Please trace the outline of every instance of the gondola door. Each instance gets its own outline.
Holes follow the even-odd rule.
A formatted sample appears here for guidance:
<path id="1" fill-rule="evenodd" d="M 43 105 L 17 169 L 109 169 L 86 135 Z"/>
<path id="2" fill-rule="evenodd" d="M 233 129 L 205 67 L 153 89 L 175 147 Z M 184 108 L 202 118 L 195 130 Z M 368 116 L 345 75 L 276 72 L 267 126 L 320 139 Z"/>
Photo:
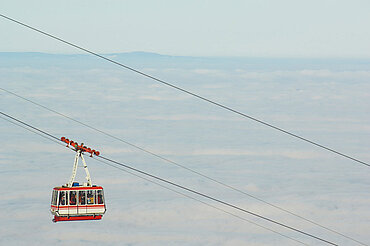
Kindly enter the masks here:
<path id="1" fill-rule="evenodd" d="M 72 215 L 77 215 L 78 211 L 77 206 L 77 191 L 73 190 L 69 190 L 71 191 L 68 191 L 69 204 L 68 209 L 68 214 L 74 216 Z"/>
<path id="2" fill-rule="evenodd" d="M 87 212 L 86 207 L 87 209 L 86 202 L 86 191 L 84 190 L 79 190 L 78 193 L 78 214 L 86 214 Z"/>

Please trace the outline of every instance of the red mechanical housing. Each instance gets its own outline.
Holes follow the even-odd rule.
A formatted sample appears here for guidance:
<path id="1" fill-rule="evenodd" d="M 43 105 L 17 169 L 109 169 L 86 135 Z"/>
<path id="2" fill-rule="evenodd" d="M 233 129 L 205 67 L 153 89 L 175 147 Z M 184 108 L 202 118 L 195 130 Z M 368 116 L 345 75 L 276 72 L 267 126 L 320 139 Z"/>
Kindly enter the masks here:
<path id="1" fill-rule="evenodd" d="M 85 147 L 83 143 L 80 144 L 82 145 L 78 145 L 78 143 L 71 140 L 67 139 L 69 138 L 61 137 L 61 141 L 67 143 L 67 146 L 71 145 L 72 146 L 77 150 L 81 150 L 83 152 L 87 152 L 91 154 L 91 157 L 94 153 L 94 155 L 99 156 L 100 154 L 100 152 L 96 150 L 90 148 L 86 146 Z"/>

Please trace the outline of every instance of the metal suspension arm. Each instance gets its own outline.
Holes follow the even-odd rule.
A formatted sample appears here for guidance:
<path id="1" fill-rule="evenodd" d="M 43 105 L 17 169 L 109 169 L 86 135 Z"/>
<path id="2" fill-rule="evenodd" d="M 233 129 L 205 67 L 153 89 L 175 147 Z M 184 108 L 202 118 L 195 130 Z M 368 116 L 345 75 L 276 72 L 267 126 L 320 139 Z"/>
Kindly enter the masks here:
<path id="1" fill-rule="evenodd" d="M 87 186 L 91 186 L 92 184 L 92 183 L 89 171 L 86 163 L 82 154 L 80 156 L 82 160 L 83 164 L 86 174 Z"/>
<path id="2" fill-rule="evenodd" d="M 67 182 L 67 187 L 72 187 L 73 182 L 74 182 L 77 171 L 78 161 L 80 155 L 81 157 L 81 151 L 77 151 L 77 153 L 76 153 L 73 167 L 72 174 L 68 183 Z"/>

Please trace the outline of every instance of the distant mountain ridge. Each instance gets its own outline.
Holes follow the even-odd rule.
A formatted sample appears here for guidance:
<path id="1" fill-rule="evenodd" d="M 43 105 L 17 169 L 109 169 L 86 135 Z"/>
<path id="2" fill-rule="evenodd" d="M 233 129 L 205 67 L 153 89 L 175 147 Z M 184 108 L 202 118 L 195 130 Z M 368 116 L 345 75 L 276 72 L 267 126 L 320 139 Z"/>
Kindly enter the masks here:
<path id="1" fill-rule="evenodd" d="M 324 64 L 328 67 L 340 64 L 342 69 L 351 69 L 351 67 L 358 69 L 362 66 L 368 67 L 370 63 L 370 59 L 324 59 L 302 58 L 273 58 L 251 57 L 207 57 L 185 56 L 177 56 L 141 51 L 136 51 L 132 52 L 112 53 L 99 54 L 115 61 L 137 69 L 147 68 L 192 69 L 237 69 L 274 70 L 295 69 L 319 69 Z M 0 67 L 57 67 L 64 66 L 74 68 L 114 68 L 114 65 L 96 57 L 90 54 L 56 54 L 37 52 L 0 52 Z M 355 62 L 356 66 L 352 66 Z"/>
<path id="2" fill-rule="evenodd" d="M 86 53 L 76 54 L 63 54 L 55 53 L 35 52 L 0 52 L 0 56 L 22 56 L 35 57 L 42 56 L 46 57 L 55 56 L 88 56 L 91 55 Z M 136 57 L 157 57 L 155 58 L 162 57 L 185 57 L 183 56 L 174 56 L 162 54 L 151 52 L 137 51 L 133 51 L 135 52 L 130 52 L 110 53 L 98 53 L 98 54 L 107 56 L 111 56 L 115 55 L 115 56 Z"/>

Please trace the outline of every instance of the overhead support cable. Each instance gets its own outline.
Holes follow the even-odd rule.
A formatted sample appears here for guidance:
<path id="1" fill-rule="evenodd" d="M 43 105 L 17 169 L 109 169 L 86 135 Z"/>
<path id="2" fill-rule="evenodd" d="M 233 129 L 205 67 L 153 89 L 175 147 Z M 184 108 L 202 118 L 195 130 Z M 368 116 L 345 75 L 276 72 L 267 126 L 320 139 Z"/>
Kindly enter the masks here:
<path id="1" fill-rule="evenodd" d="M 48 136 L 43 133 L 40 133 L 37 129 L 37 131 L 32 129 L 34 128 L 27 127 L 21 124 L 14 121 L 15 120 L 11 121 L 8 116 L 8 115 L 5 114 L 1 112 L 0 113 L 1 114 L 9 118 L 6 118 L 0 115 L 0 118 L 11 123 L 29 131 L 35 134 L 39 135 L 39 136 L 58 144 L 65 146 L 65 144 L 61 143 L 59 139 L 58 140 L 58 141 L 53 138 L 52 138 Z"/>
<path id="2" fill-rule="evenodd" d="M 240 211 L 245 213 L 256 217 L 269 222 L 291 230 L 310 237 L 315 239 L 326 243 L 332 245 L 338 245 L 334 243 L 304 231 L 277 221 L 261 215 L 250 211 L 240 207 L 224 201 L 210 196 L 192 189 L 178 184 L 171 181 L 151 174 L 132 167 L 125 164 L 121 162 L 116 161 L 100 155 L 98 158 L 111 162 L 115 164 L 144 175 L 160 181 L 171 185 L 184 190 L 197 195 L 208 199 L 215 202 L 222 204 L 226 206 Z"/>
<path id="3" fill-rule="evenodd" d="M 199 196 L 234 209 L 253 216 L 271 223 L 285 228 L 320 241 L 328 244 L 338 246 L 338 244 L 314 235 L 310 233 L 304 231 L 277 221 L 278 220 L 271 219 L 267 217 L 253 212 L 230 203 L 222 200 L 197 191 L 193 189 L 186 187 L 171 181 L 138 169 L 125 164 L 103 156 L 99 155 L 100 156 L 96 156 L 101 159 L 115 164 L 140 174 L 144 175 L 175 187 L 197 195 Z M 59 138 L 48 133 L 38 128 L 26 123 L 7 114 L 0 111 L 0 114 L 28 127 L 33 130 L 35 130 L 45 135 L 46 135 L 52 139 L 59 139 Z"/>
<path id="4" fill-rule="evenodd" d="M 176 193 L 180 195 L 198 202 L 203 204 L 214 209 L 218 210 L 222 212 L 230 215 L 236 218 L 240 219 L 256 226 L 262 228 L 271 232 L 277 234 L 290 240 L 292 240 L 300 244 L 307 245 L 309 245 L 303 242 L 286 235 L 279 232 L 271 229 L 267 227 L 263 226 L 245 218 L 218 207 L 210 204 L 194 197 L 188 195 L 166 186 L 158 182 L 156 182 L 150 179 L 132 172 L 109 163 L 109 162 L 99 159 L 93 158 L 96 160 L 112 167 L 130 174 L 139 178 L 145 180 L 163 188 Z"/>
<path id="5" fill-rule="evenodd" d="M 143 72 L 104 56 L 72 43 L 53 35 L 19 21 L 4 15 L 0 13 L 0 16 L 6 19 L 23 26 L 54 39 L 71 46 L 90 54 L 112 63 L 148 78 L 192 96 L 209 103 L 219 107 L 220 108 L 249 119 L 285 134 L 318 147 L 356 162 L 366 166 L 370 167 L 370 164 L 366 162 L 331 148 L 314 141 L 308 139 L 269 123 L 265 121 L 261 120 L 242 112 L 225 105 L 217 102 L 185 89 Z"/>
<path id="6" fill-rule="evenodd" d="M 320 224 L 312 220 L 306 218 L 293 212 L 271 203 L 260 198 L 254 195 L 248 193 L 240 189 L 222 182 L 190 168 L 186 166 L 162 156 L 144 148 L 131 143 L 124 139 L 113 135 L 71 117 L 65 114 L 59 112 L 20 95 L 0 87 L 0 91 L 1 90 L 44 109 L 54 113 L 70 120 L 100 133 L 124 143 L 139 150 L 163 160 L 168 163 L 175 165 L 188 171 L 196 174 L 211 181 L 228 188 L 245 195 L 256 200 L 296 217 L 301 219 L 307 222 L 322 228 L 326 230 L 341 236 L 359 244 L 364 246 L 368 246 L 368 245 L 342 233 Z"/>
<path id="7" fill-rule="evenodd" d="M 1 113 L 2 115 L 7 117 L 17 122 L 26 126 L 43 134 L 55 140 L 60 141 L 60 139 L 59 138 L 52 135 L 46 132 L 41 130 L 38 128 L 31 126 L 33 125 L 28 124 L 23 121 L 17 119 L 7 114 L 0 111 L 0 115 Z"/>
<path id="8" fill-rule="evenodd" d="M 95 160 L 117 169 L 123 171 L 141 179 L 145 180 L 154 184 L 161 187 L 171 191 L 198 202 L 203 204 L 207 206 L 225 213 L 254 225 L 263 229 L 267 230 L 271 232 L 279 235 L 288 239 L 296 242 L 300 244 L 309 246 L 309 245 L 303 242 L 291 237 L 269 228 L 254 222 L 238 215 L 225 210 L 206 202 L 183 193 L 154 181 L 148 178 L 139 175 L 109 163 L 106 161 L 99 159 L 95 159 Z M 48 137 L 37 131 L 22 125 L 14 121 L 12 121 L 2 116 L 0 116 L 0 118 L 24 129 L 38 135 L 55 143 L 65 146 L 65 144 L 63 144 L 59 141 L 57 141 L 53 138 Z M 68 146 L 66 147 L 70 149 L 70 150 L 75 151 L 74 149 Z M 1 111 L 0 114 L 4 115 Z"/>

